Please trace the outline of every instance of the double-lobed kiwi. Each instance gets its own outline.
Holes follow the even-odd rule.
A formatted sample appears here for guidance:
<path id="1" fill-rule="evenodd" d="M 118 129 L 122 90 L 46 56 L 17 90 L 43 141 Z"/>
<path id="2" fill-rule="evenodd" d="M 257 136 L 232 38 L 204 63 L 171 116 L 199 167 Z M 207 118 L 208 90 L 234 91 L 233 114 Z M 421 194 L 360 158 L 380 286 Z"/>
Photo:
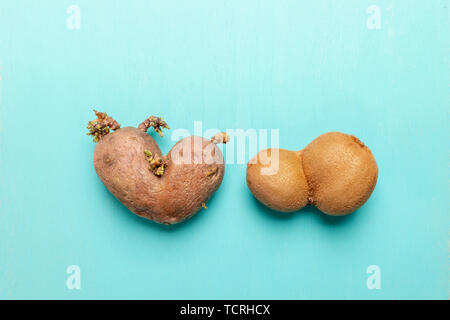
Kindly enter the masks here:
<path id="1" fill-rule="evenodd" d="M 322 135 L 313 140 L 305 149 L 298 151 L 292 151 L 284 149 L 268 149 L 260 151 L 254 158 L 249 161 L 247 168 L 247 184 L 253 195 L 262 203 L 273 210 L 285 212 L 293 212 L 301 209 L 307 205 L 314 205 L 321 211 L 329 215 L 340 216 L 352 213 L 363 205 L 371 195 L 376 185 L 378 174 L 378 167 L 370 149 L 354 136 L 338 132 L 330 132 Z"/>

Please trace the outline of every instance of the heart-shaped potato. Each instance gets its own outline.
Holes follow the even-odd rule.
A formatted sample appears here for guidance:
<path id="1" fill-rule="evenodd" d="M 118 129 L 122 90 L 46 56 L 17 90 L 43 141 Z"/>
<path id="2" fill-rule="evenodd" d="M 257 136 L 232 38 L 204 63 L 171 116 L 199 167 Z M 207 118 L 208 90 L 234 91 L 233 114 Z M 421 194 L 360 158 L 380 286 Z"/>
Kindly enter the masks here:
<path id="1" fill-rule="evenodd" d="M 96 127 L 102 120 L 100 115 L 94 125 L 98 130 L 90 134 L 100 138 L 94 152 L 94 167 L 101 180 L 111 193 L 134 213 L 142 217 L 164 224 L 173 224 L 181 222 L 189 218 L 202 208 L 221 184 L 224 174 L 224 163 L 222 153 L 213 141 L 197 136 L 187 137 L 177 142 L 167 156 L 163 156 L 159 147 L 155 140 L 145 132 L 151 125 L 161 134 L 160 128 L 154 121 L 136 128 L 132 127 L 116 128 L 115 132 L 104 134 L 95 134 L 100 128 Z M 103 119 L 112 119 L 104 114 Z M 161 119 L 154 116 L 153 120 Z"/>

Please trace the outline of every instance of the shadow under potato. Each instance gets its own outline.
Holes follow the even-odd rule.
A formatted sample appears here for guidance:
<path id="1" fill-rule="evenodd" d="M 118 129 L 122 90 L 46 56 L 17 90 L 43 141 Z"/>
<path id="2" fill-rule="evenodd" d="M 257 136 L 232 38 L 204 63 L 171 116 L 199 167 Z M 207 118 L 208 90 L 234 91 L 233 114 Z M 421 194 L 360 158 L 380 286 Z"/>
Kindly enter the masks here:
<path id="1" fill-rule="evenodd" d="M 208 209 L 201 209 L 199 212 L 188 219 L 180 223 L 167 225 L 161 224 L 145 218 L 139 216 L 130 211 L 125 205 L 121 202 L 100 182 L 99 184 L 105 197 L 113 204 L 114 210 L 109 214 L 115 214 L 116 211 L 120 213 L 124 218 L 133 223 L 135 223 L 163 232 L 174 232 L 182 228 L 188 228 L 194 224 L 202 218 L 203 214 L 201 212 Z M 212 203 L 214 198 L 214 194 L 208 202 L 208 203 Z"/>

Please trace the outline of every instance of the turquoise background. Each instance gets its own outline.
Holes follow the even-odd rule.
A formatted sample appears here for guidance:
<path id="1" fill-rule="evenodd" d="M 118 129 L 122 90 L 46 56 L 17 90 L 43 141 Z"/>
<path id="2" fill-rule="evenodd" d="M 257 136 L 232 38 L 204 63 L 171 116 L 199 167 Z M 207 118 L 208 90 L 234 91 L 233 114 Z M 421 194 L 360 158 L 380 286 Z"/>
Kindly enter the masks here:
<path id="1" fill-rule="evenodd" d="M 299 299 L 322 298 L 343 299 L 448 298 L 449 166 L 449 1 L 374 0 L 322 1 L 186 0 L 166 1 L 8 1 L 0 3 L 0 298 L 38 298 L 255 299 Z M 95 144 L 85 135 L 87 122 L 93 118 L 93 106 L 107 112 L 124 125 L 136 125 L 151 114 L 163 116 L 173 129 L 163 138 L 155 137 L 166 153 L 174 145 L 169 133 L 178 128 L 193 130 L 194 120 L 203 120 L 203 128 L 238 129 L 280 129 L 280 147 L 298 150 L 322 133 L 337 130 L 356 135 L 372 149 L 379 166 L 379 183 L 369 201 L 357 213 L 343 218 L 327 217 L 311 207 L 294 214 L 278 214 L 256 203 L 245 185 L 245 164 L 227 164 L 223 184 L 205 209 L 186 223 L 170 227 L 161 226 L 134 216 L 106 190 L 96 175 L 91 161 Z M 68 290 L 66 269 L 70 264 L 81 267 L 81 290 Z M 81 10 L 81 30 L 71 30 L 66 27 L 68 5 L 77 4 Z M 368 265 L 381 267 L 381 290 L 369 290 L 366 286 Z M 374 3 L 381 9 L 381 30 L 367 29 L 367 8 Z"/>

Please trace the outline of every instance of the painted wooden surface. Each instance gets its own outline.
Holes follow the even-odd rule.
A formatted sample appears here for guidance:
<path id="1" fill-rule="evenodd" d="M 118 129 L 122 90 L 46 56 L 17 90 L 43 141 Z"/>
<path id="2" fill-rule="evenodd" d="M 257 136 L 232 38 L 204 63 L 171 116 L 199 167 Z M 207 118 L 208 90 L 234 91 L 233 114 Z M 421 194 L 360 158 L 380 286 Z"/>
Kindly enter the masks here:
<path id="1" fill-rule="evenodd" d="M 0 10 L 0 298 L 265 298 L 272 299 L 335 298 L 448 298 L 449 97 L 449 1 L 328 0 L 306 1 L 207 0 L 151 1 L 18 1 L 2 0 Z M 294 214 L 277 214 L 256 203 L 245 185 L 245 160 L 227 164 L 224 183 L 204 211 L 182 225 L 166 228 L 135 217 L 102 186 L 92 166 L 93 143 L 85 134 L 94 107 L 109 113 L 124 125 L 136 125 L 151 114 L 162 115 L 173 129 L 194 131 L 195 121 L 201 121 L 202 129 L 266 129 L 279 129 L 279 147 L 297 150 L 322 133 L 335 130 L 355 134 L 371 148 L 379 164 L 379 181 L 374 193 L 363 209 L 346 218 L 329 218 L 310 208 Z M 166 153 L 177 139 L 170 132 L 158 140 Z M 79 290 L 69 281 L 78 269 L 81 273 Z M 375 272 L 382 287 L 373 287 Z M 254 154 L 247 148 L 243 149 L 246 159 Z"/>

